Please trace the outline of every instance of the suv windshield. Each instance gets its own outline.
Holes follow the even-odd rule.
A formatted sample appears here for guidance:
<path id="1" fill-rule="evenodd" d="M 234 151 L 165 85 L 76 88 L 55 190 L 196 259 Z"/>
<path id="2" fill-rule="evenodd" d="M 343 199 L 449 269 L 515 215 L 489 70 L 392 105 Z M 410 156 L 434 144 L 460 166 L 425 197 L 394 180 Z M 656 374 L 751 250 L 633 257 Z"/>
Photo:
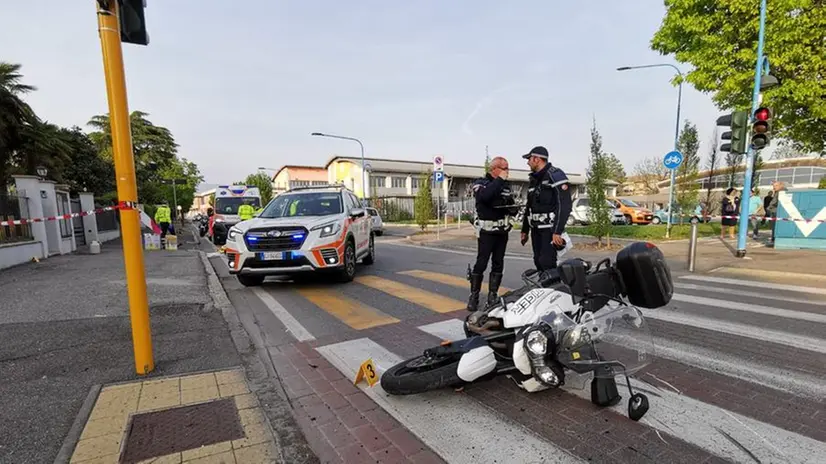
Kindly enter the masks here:
<path id="1" fill-rule="evenodd" d="M 252 206 L 256 209 L 260 207 L 260 199 L 256 197 L 220 197 L 215 199 L 215 206 L 214 210 L 216 214 L 234 215 L 238 213 L 239 206 L 243 204 L 248 204 Z"/>
<path id="2" fill-rule="evenodd" d="M 634 202 L 630 200 L 625 199 L 621 199 L 620 202 L 627 207 L 636 208 L 640 207 L 639 206 L 639 205 Z"/>
<path id="3" fill-rule="evenodd" d="M 334 215 L 342 213 L 342 201 L 341 194 L 336 192 L 320 192 L 316 193 L 288 194 L 282 194 L 275 198 L 259 216 L 261 218 L 273 218 L 307 216 L 319 216 Z"/>

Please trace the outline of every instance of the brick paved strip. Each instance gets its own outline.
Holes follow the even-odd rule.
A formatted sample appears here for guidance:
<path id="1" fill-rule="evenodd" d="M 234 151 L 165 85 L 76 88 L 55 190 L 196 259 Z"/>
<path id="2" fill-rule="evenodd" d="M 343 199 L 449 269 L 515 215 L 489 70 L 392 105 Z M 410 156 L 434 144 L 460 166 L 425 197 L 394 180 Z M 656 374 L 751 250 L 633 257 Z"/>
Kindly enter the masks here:
<path id="1" fill-rule="evenodd" d="M 270 352 L 276 370 L 294 407 L 294 414 L 309 444 L 323 463 L 407 462 L 440 463 L 445 462 L 391 416 L 380 410 L 374 402 L 356 387 L 314 349 L 314 345 L 330 341 L 329 339 L 281 346 Z"/>
<path id="2" fill-rule="evenodd" d="M 675 388 L 683 394 L 699 400 L 780 428 L 806 436 L 822 442 L 826 442 L 826 399 L 813 400 L 792 393 L 774 389 L 712 371 L 686 365 L 670 360 L 657 358 L 654 362 L 637 374 L 638 378 L 653 385 L 666 389 Z"/>

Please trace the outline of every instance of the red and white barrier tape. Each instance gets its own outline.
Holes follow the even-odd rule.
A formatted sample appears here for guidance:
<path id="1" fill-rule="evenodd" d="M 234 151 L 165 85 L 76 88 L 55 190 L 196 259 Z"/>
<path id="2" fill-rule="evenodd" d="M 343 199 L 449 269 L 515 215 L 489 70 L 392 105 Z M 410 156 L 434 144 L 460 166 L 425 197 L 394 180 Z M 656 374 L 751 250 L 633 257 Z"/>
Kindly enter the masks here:
<path id="1" fill-rule="evenodd" d="M 135 203 L 129 202 L 121 202 L 117 205 L 108 207 L 100 208 L 93 210 L 48 217 L 23 219 L 10 221 L 0 221 L 0 226 L 5 226 L 22 225 L 59 220 L 70 219 L 77 217 L 83 217 L 97 214 L 108 211 L 123 210 L 129 210 L 134 209 Z"/>
<path id="2" fill-rule="evenodd" d="M 826 223 L 826 220 L 822 219 L 806 219 L 780 218 L 768 216 L 750 215 L 749 218 L 754 219 L 770 221 L 793 222 L 818 223 Z M 682 217 L 701 217 L 704 219 L 739 219 L 741 216 L 737 215 L 707 216 L 683 214 Z"/>

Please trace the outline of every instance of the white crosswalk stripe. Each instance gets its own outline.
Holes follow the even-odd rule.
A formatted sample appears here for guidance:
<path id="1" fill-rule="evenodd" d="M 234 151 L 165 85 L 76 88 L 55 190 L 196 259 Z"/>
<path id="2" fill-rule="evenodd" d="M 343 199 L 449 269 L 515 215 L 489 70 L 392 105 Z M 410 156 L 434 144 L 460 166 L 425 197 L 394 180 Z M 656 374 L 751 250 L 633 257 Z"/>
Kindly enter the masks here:
<path id="1" fill-rule="evenodd" d="M 702 375 L 728 379 L 730 396 L 745 392 L 739 401 L 754 405 L 754 411 L 727 407 L 725 402 L 709 400 L 690 391 L 694 385 L 645 375 L 632 380 L 634 387 L 649 392 L 650 410 L 641 422 L 658 434 L 668 434 L 730 462 L 773 462 L 794 463 L 825 462 L 826 442 L 816 439 L 806 421 L 816 411 L 801 411 L 800 425 L 791 426 L 771 416 L 785 406 L 771 404 L 770 392 L 795 398 L 821 409 L 816 412 L 826 418 L 826 382 L 826 298 L 826 289 L 717 276 L 689 275 L 675 277 L 676 293 L 671 303 L 663 308 L 643 311 L 651 325 L 656 357 L 693 371 L 702 385 Z M 582 462 L 575 452 L 548 441 L 467 396 L 445 392 L 399 397 L 389 396 L 378 387 L 361 387 L 375 402 L 448 462 Z M 392 349 L 366 337 L 318 347 L 319 353 L 346 376 L 353 379 L 362 361 L 372 357 L 381 372 L 402 360 Z M 461 319 L 421 325 L 418 329 L 439 339 L 454 340 L 464 338 Z M 458 299 L 455 276 L 438 281 L 430 275 L 427 291 Z M 590 401 L 587 378 L 573 376 L 564 388 L 569 393 Z M 612 408 L 622 416 L 627 416 L 625 400 Z M 409 286 L 416 273 L 407 273 L 404 280 Z M 305 340 L 312 336 L 293 327 Z M 748 388 L 761 388 L 760 398 Z M 719 388 L 720 379 L 707 388 Z M 474 442 L 473 451 L 462 444 Z"/>

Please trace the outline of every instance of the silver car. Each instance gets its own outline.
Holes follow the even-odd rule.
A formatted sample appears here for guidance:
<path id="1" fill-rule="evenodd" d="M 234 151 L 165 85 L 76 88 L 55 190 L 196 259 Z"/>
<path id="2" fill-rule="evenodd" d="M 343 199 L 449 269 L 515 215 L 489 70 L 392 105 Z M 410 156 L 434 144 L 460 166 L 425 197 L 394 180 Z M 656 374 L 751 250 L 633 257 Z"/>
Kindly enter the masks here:
<path id="1" fill-rule="evenodd" d="M 372 219 L 372 230 L 376 236 L 382 236 L 384 231 L 382 218 L 381 218 L 380 214 L 376 208 L 365 208 Z"/>

